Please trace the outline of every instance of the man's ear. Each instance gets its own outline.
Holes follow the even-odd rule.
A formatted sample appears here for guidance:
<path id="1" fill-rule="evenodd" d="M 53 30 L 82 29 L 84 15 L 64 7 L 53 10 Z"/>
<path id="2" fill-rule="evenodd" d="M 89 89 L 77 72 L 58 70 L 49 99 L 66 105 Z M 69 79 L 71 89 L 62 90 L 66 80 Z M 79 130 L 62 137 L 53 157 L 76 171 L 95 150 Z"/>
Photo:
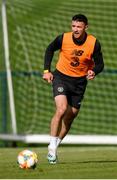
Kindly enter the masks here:
<path id="1" fill-rule="evenodd" d="M 86 31 L 88 29 L 88 25 L 86 25 L 85 28 Z"/>

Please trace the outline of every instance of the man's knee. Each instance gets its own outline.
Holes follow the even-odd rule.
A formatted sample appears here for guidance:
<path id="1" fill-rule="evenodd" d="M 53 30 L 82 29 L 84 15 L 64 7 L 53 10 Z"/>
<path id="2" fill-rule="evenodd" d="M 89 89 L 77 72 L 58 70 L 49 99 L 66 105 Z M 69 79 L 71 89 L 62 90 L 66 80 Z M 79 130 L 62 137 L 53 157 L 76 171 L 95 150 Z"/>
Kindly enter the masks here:
<path id="1" fill-rule="evenodd" d="M 58 107 L 57 106 L 56 112 L 59 116 L 63 116 L 65 113 L 67 109 L 67 106 L 66 105 L 62 105 Z"/>

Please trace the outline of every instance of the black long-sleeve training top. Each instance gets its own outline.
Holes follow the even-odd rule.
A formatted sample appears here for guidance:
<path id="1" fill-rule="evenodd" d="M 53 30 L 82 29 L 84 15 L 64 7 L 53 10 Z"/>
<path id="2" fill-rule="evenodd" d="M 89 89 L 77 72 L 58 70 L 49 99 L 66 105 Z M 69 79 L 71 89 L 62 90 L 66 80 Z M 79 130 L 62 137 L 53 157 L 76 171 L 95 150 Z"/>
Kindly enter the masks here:
<path id="1" fill-rule="evenodd" d="M 44 63 L 44 68 L 45 70 L 49 70 L 50 72 L 51 68 L 51 64 L 53 56 L 55 51 L 61 49 L 62 46 L 63 34 L 58 36 L 54 39 L 55 40 L 51 42 L 47 48 L 45 52 Z M 93 54 L 92 57 L 94 61 L 95 65 L 94 69 L 92 70 L 95 72 L 95 76 L 96 75 L 102 71 L 104 67 L 103 55 L 102 54 L 101 50 L 101 46 L 100 42 L 96 39 L 96 41 Z M 80 45 L 84 43 L 87 37 L 87 34 L 86 34 L 84 39 L 82 41 L 78 39 L 75 39 L 73 36 L 73 40 L 76 45 Z"/>

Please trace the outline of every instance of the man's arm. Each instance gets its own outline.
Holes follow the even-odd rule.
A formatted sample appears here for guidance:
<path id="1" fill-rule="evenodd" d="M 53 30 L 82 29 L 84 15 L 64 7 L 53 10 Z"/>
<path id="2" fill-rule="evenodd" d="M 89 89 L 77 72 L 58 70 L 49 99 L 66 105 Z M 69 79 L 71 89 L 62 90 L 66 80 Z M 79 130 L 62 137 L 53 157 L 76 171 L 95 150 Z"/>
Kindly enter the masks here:
<path id="1" fill-rule="evenodd" d="M 93 54 L 92 57 L 94 60 L 95 65 L 93 69 L 94 70 L 88 70 L 87 77 L 88 80 L 93 80 L 97 74 L 101 72 L 102 71 L 104 67 L 103 56 L 101 50 L 101 46 L 99 41 L 97 39 L 96 41 Z"/>
<path id="2" fill-rule="evenodd" d="M 100 42 L 97 40 L 96 41 L 94 49 L 93 56 L 93 57 L 95 65 L 94 69 L 92 70 L 95 72 L 95 76 L 96 75 L 102 71 L 104 67 L 103 55 L 102 55 Z"/>
<path id="3" fill-rule="evenodd" d="M 50 43 L 45 52 L 44 64 L 44 68 L 43 79 L 47 81 L 49 83 L 51 83 L 53 79 L 53 75 L 50 70 L 51 70 L 51 64 L 54 53 L 54 51 L 59 50 L 57 49 L 61 49 L 62 43 L 63 35 L 60 35 L 59 37 L 58 35 L 54 41 Z"/>
<path id="4" fill-rule="evenodd" d="M 62 44 L 63 34 L 58 36 L 57 36 L 55 40 L 54 41 L 50 43 L 45 52 L 44 63 L 44 69 L 45 73 L 46 71 L 50 71 L 51 67 L 50 68 L 52 60 L 52 59 L 55 51 L 59 49 L 61 49 Z"/>

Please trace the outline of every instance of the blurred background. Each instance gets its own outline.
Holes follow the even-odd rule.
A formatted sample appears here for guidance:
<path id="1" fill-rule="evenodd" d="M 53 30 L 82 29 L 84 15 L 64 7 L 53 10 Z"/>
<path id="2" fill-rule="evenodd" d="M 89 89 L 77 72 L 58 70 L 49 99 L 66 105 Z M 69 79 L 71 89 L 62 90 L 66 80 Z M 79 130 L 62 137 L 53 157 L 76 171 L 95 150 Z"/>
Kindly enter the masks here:
<path id="1" fill-rule="evenodd" d="M 117 57 L 117 25 L 116 21 L 117 13 L 117 0 L 61 0 L 57 1 L 51 0 L 7 0 L 6 4 L 7 24 L 9 48 L 9 56 L 12 79 L 16 120 L 17 134 L 21 135 L 34 134 L 49 134 L 49 125 L 55 109 L 51 85 L 47 84 L 42 78 L 44 58 L 45 49 L 52 40 L 58 35 L 71 30 L 71 22 L 72 16 L 79 13 L 83 13 L 88 17 L 89 25 L 88 33 L 90 33 L 97 37 L 101 44 L 105 65 L 104 71 L 96 77 L 94 81 L 89 82 L 79 115 L 75 120 L 69 133 L 73 135 L 117 135 Z M 7 82 L 5 59 L 5 51 L 3 39 L 3 19 L 2 10 L 0 10 L 0 134 L 13 134 L 9 98 Z M 58 56 L 58 52 L 56 52 L 52 64 L 52 70 L 54 70 Z M 0 146 L 5 146 L 1 140 Z M 0 6 L 2 6 L 2 1 L 0 1 Z"/>

